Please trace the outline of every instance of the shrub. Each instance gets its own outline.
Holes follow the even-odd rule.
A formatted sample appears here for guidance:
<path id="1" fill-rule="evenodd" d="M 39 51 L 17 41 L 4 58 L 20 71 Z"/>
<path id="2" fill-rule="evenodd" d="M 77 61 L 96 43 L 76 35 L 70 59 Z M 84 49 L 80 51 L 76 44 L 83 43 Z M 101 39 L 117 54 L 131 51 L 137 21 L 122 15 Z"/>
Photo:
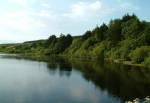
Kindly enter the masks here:
<path id="1" fill-rule="evenodd" d="M 94 45 L 96 42 L 95 38 L 90 38 L 88 39 L 83 43 L 82 48 L 87 49 L 92 46 L 94 46 Z"/>
<path id="2" fill-rule="evenodd" d="M 150 68 L 150 56 L 146 58 L 143 63 L 146 67 Z"/>
<path id="3" fill-rule="evenodd" d="M 144 46 L 137 48 L 130 53 L 130 56 L 131 60 L 137 63 L 139 63 L 143 62 L 146 57 L 148 57 L 148 56 L 150 52 L 150 47 L 148 46 Z"/>
<path id="4" fill-rule="evenodd" d="M 105 52 L 104 52 L 106 48 L 105 49 L 105 44 L 104 43 L 100 43 L 96 45 L 96 46 L 92 51 L 91 55 L 97 59 L 104 59 L 105 56 L 104 55 Z"/>
<path id="5" fill-rule="evenodd" d="M 121 41 L 119 45 L 119 51 L 117 47 L 117 50 L 120 54 L 120 58 L 123 59 L 129 60 L 127 59 L 129 59 L 128 55 L 129 57 L 129 53 L 137 47 L 137 40 L 135 39 L 128 38 L 128 39 Z"/>

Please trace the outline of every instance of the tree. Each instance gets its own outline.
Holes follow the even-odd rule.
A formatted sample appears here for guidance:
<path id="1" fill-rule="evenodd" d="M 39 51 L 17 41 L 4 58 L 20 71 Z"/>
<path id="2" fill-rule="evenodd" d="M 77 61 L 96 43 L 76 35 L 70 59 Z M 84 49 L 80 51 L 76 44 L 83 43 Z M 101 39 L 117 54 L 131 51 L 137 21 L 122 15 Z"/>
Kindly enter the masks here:
<path id="1" fill-rule="evenodd" d="M 131 60 L 137 63 L 139 63 L 143 62 L 146 57 L 148 57 L 148 56 L 150 52 L 150 47 L 146 46 L 141 46 L 143 47 L 136 48 L 135 50 L 130 53 Z"/>
<path id="2" fill-rule="evenodd" d="M 94 37 L 91 37 L 89 38 L 84 42 L 82 46 L 84 49 L 88 49 L 90 47 L 95 46 L 93 45 L 97 42 L 96 41 Z"/>
<path id="3" fill-rule="evenodd" d="M 137 38 L 139 36 L 139 32 L 140 34 L 142 27 L 141 29 L 141 25 L 140 22 L 138 18 L 133 18 L 127 21 L 122 24 L 122 36 L 123 34 L 125 38 L 129 38 L 129 37 L 133 38 Z"/>
<path id="4" fill-rule="evenodd" d="M 85 32 L 86 33 L 82 36 L 82 40 L 85 40 L 92 36 L 92 32 L 90 31 L 89 31 Z"/>
<path id="5" fill-rule="evenodd" d="M 46 42 L 45 45 L 47 47 L 53 44 L 57 41 L 57 39 L 55 35 L 51 35 Z"/>
<path id="6" fill-rule="evenodd" d="M 147 45 L 150 45 L 150 27 L 148 27 L 144 30 L 143 34 L 145 37 L 145 41 Z"/>
<path id="7" fill-rule="evenodd" d="M 73 39 L 71 35 L 69 33 L 66 37 L 64 34 L 61 34 L 60 37 L 57 42 L 54 48 L 56 49 L 54 49 L 56 54 L 62 53 L 62 52 L 66 50 L 66 48 L 68 48 L 71 44 Z"/>
<path id="8" fill-rule="evenodd" d="M 125 22 L 131 19 L 138 19 L 136 15 L 135 14 L 129 15 L 128 13 L 126 14 L 122 17 L 122 22 Z"/>
<path id="9" fill-rule="evenodd" d="M 101 25 L 103 26 L 97 27 L 95 28 L 93 32 L 95 36 L 98 41 L 101 41 L 105 39 L 106 33 L 108 29 L 108 28 L 106 24 Z"/>
<path id="10" fill-rule="evenodd" d="M 118 43 L 118 41 L 120 41 L 122 37 L 121 32 L 122 28 L 121 27 L 121 20 L 119 19 L 117 19 L 113 21 L 112 20 L 109 26 L 108 33 L 107 31 L 108 35 L 108 39 L 112 41 L 114 44 Z"/>
<path id="11" fill-rule="evenodd" d="M 138 38 L 138 43 L 140 46 L 143 45 L 150 45 L 150 27 L 148 27 L 142 32 L 141 32 L 139 37 Z"/>
<path id="12" fill-rule="evenodd" d="M 72 43 L 73 39 L 71 35 L 69 34 L 67 34 L 66 39 L 66 47 L 70 46 Z"/>
<path id="13" fill-rule="evenodd" d="M 138 40 L 140 45 L 150 45 L 150 23 L 144 21 L 142 22 L 141 23 L 141 29 L 142 29 L 139 35 Z"/>

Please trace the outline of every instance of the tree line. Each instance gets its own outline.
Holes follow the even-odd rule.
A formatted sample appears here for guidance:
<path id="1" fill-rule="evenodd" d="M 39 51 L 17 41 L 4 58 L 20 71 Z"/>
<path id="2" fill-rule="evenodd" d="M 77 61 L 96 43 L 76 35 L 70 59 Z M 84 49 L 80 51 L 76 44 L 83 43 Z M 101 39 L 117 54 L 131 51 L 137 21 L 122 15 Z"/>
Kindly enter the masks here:
<path id="1" fill-rule="evenodd" d="M 111 20 L 107 26 L 104 22 L 102 25 L 98 26 L 92 30 L 90 30 L 86 31 L 83 35 L 75 37 L 68 34 L 67 35 L 61 34 L 60 37 L 56 37 L 55 35 L 51 35 L 47 40 L 43 40 L 34 42 L 28 42 L 20 44 L 10 45 L 1 45 L 0 47 L 0 51 L 2 51 L 12 53 L 30 53 L 40 55 L 44 55 L 48 56 L 53 55 L 65 55 L 73 57 L 83 58 L 90 59 L 98 59 L 102 58 L 117 59 L 126 61 L 130 61 L 134 63 L 140 63 L 146 65 L 150 65 L 150 22 L 144 21 L 142 21 L 134 14 L 131 15 L 127 14 L 122 17 L 122 18 Z"/>

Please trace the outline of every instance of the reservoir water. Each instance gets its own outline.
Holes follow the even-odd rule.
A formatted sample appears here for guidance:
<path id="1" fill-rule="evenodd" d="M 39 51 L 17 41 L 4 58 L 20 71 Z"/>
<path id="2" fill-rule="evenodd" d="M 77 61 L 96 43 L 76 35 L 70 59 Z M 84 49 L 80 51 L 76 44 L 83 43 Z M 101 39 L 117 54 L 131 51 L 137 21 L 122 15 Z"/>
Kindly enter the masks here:
<path id="1" fill-rule="evenodd" d="M 150 95 L 150 71 L 149 69 L 126 66 L 117 64 L 107 63 L 92 62 L 77 60 L 67 60 L 55 58 L 50 59 L 46 62 L 20 58 L 7 55 L 0 55 L 0 103 L 123 103 L 124 101 L 131 100 L 137 98 L 142 98 L 146 96 Z"/>

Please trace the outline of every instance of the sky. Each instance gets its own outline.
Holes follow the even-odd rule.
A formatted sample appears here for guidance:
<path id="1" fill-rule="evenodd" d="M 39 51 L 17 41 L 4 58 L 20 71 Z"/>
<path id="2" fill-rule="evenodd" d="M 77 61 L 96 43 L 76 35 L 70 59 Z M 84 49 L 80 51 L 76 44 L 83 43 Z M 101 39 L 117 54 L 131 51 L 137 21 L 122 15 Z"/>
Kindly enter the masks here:
<path id="1" fill-rule="evenodd" d="M 75 35 L 82 35 L 85 31 L 90 30 L 103 23 L 110 23 L 108 22 L 112 19 L 123 17 L 122 16 L 127 13 L 131 14 L 133 13 L 137 15 L 141 20 L 145 20 L 150 21 L 150 0 L 0 0 L 0 43 L 10 43 L 21 42 L 40 39 L 45 39 L 54 34 L 59 37 L 60 33 Z"/>

